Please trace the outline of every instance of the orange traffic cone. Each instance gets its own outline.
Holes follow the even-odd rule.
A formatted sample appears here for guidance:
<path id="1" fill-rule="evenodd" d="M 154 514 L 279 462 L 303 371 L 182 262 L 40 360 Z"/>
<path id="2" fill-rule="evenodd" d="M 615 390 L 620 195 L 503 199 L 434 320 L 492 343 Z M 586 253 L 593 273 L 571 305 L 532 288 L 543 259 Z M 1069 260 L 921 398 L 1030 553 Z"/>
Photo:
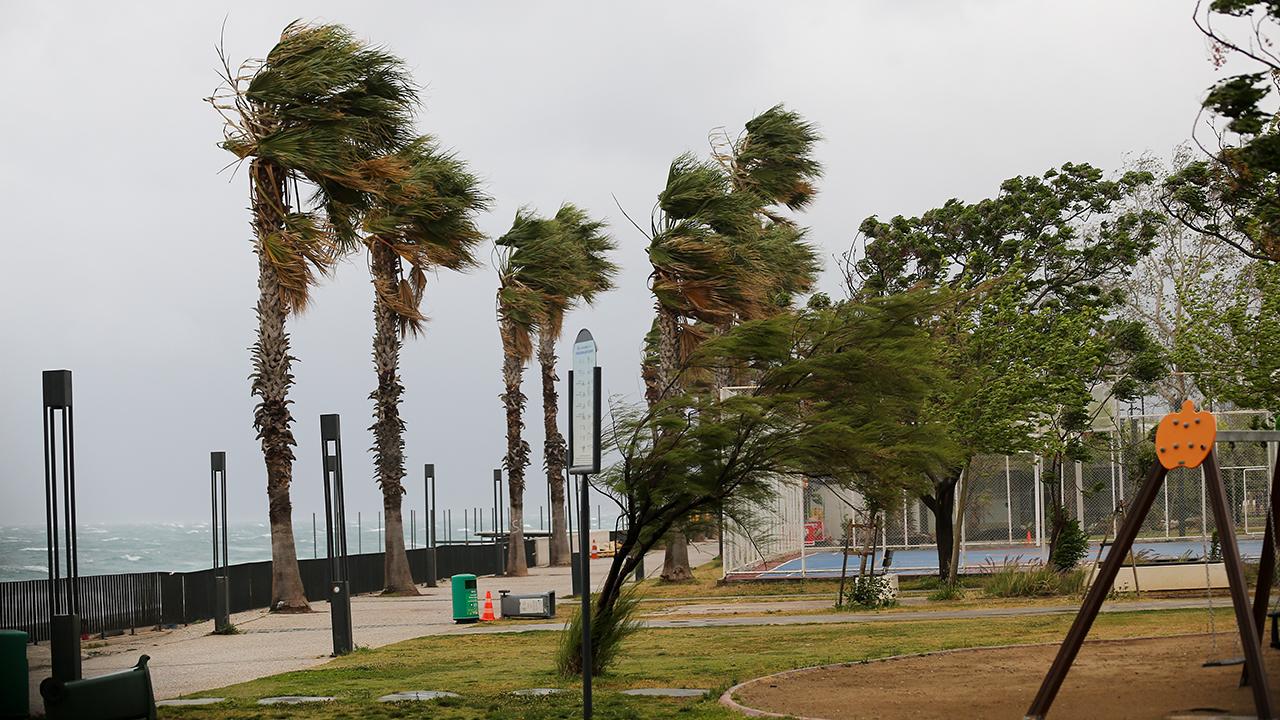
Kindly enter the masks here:
<path id="1" fill-rule="evenodd" d="M 496 619 L 491 593 L 491 591 L 486 591 L 485 599 L 482 614 L 480 620 L 483 621 L 495 621 Z"/>
<path id="2" fill-rule="evenodd" d="M 597 544 L 595 540 L 592 541 L 590 556 L 591 559 L 596 559 L 600 558 Z"/>
<path id="3" fill-rule="evenodd" d="M 1026 542 L 1028 545 L 1033 544 L 1034 540 L 1033 542 L 1032 534 L 1030 529 L 1028 529 L 1026 538 Z"/>

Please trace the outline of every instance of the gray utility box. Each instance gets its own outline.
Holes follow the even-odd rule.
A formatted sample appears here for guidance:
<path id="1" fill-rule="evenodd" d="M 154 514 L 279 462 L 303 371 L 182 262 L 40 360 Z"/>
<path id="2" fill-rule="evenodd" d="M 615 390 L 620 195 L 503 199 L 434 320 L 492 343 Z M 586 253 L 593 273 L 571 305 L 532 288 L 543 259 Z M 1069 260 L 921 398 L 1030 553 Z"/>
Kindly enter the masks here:
<path id="1" fill-rule="evenodd" d="M 510 594 L 506 591 L 500 591 L 500 610 L 502 618 L 548 619 L 555 617 L 555 592 L 551 591 L 545 593 L 516 595 Z"/>

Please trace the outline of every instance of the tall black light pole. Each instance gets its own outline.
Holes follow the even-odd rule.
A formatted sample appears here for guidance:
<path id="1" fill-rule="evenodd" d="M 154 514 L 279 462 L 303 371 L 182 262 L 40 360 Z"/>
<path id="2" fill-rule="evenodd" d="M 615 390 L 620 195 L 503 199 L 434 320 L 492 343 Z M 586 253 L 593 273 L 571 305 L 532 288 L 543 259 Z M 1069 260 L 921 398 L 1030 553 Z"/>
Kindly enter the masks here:
<path id="1" fill-rule="evenodd" d="M 499 528 L 499 518 L 501 499 L 502 469 L 493 469 L 494 494 L 493 519 L 494 540 L 496 556 L 496 565 L 495 575 L 501 576 L 505 574 L 505 555 Z"/>
<path id="2" fill-rule="evenodd" d="M 600 471 L 601 385 L 601 368 L 596 364 L 597 348 L 590 332 L 583 328 L 575 339 L 573 359 L 568 379 L 569 391 L 569 473 L 581 476 L 579 507 L 579 569 L 581 580 L 582 669 L 583 675 L 583 719 L 588 720 L 592 717 L 592 676 L 591 593 L 589 559 L 589 476 Z"/>
<path id="3" fill-rule="evenodd" d="M 427 586 L 432 588 L 437 587 L 436 542 L 436 522 L 435 473 L 434 464 L 424 464 L 424 493 L 426 505 L 426 513 L 424 517 L 424 522 L 426 534 L 426 546 Z"/>
<path id="4" fill-rule="evenodd" d="M 339 416 L 335 414 L 320 415 L 324 482 L 328 560 L 330 580 L 328 588 L 333 646 L 334 656 L 349 654 L 353 650 L 352 623 L 351 617 L 345 513 Z"/>
<path id="5" fill-rule="evenodd" d="M 229 615 L 229 583 L 227 571 L 228 559 L 226 492 L 226 453 L 222 451 L 211 452 L 211 521 L 213 549 L 214 611 L 215 633 L 221 634 L 228 632 L 231 626 Z"/>
<path id="6" fill-rule="evenodd" d="M 43 418 L 49 613 L 50 617 L 51 672 L 54 679 L 64 682 L 81 679 L 80 628 L 78 581 L 78 551 L 72 396 L 72 375 L 70 370 L 47 370 L 42 373 L 43 399 Z M 62 458 L 63 514 L 58 516 L 58 451 L 60 447 Z M 60 540 L 65 541 L 65 577 L 62 576 L 62 560 L 59 546 Z"/>

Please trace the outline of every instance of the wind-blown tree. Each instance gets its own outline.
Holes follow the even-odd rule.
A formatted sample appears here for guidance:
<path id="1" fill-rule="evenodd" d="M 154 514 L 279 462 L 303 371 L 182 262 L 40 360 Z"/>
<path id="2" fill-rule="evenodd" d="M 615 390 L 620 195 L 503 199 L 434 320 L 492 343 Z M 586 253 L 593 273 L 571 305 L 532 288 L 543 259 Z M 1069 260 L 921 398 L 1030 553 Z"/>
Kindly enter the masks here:
<path id="1" fill-rule="evenodd" d="M 1215 296 L 1195 296 L 1191 310 L 1192 321 L 1187 344 L 1192 366 L 1197 373 L 1199 383 L 1208 399 L 1232 403 L 1239 407 L 1280 411 L 1280 264 L 1264 262 L 1249 263 L 1234 279 L 1229 300 L 1225 303 Z"/>
<path id="2" fill-rule="evenodd" d="M 696 382 L 682 383 L 662 400 L 644 408 L 615 407 L 606 440 L 621 458 L 600 477 L 627 517 L 626 530 L 593 606 L 592 643 L 599 643 L 625 582 L 647 552 L 691 515 L 727 509 L 735 514 L 768 504 L 780 482 L 798 482 L 807 478 L 854 489 L 877 502 L 897 505 L 904 489 L 920 493 L 924 472 L 953 463 L 955 449 L 943 431 L 921 418 L 923 403 L 944 382 L 934 355 L 936 347 L 919 319 L 936 300 L 921 293 L 829 307 L 796 310 L 741 324 L 704 343 L 676 368 L 683 376 L 707 378 L 722 366 L 749 367 L 755 374 L 755 388 L 722 400 Z"/>
<path id="3" fill-rule="evenodd" d="M 248 160 L 254 249 L 258 259 L 257 339 L 252 347 L 251 393 L 258 399 L 253 420 L 264 455 L 272 546 L 272 609 L 305 611 L 308 607 L 298 569 L 291 517 L 290 487 L 295 444 L 288 395 L 293 380 L 287 318 L 305 310 L 318 274 L 328 273 L 339 250 L 355 246 L 359 219 L 382 182 L 375 159 L 397 151 L 411 138 L 411 114 L 417 102 L 416 92 L 399 58 L 367 45 L 341 26 L 291 23 L 265 59 L 249 61 L 234 69 L 221 51 L 223 84 L 209 100 L 225 120 L 223 147 L 241 161 Z"/>
<path id="4" fill-rule="evenodd" d="M 402 510 L 404 463 L 404 425 L 399 408 L 404 389 L 399 376 L 399 361 L 404 335 L 421 333 L 426 318 L 421 309 L 429 270 L 466 270 L 478 265 L 473 252 L 485 237 L 475 224 L 475 214 L 488 206 L 489 200 L 480 190 L 477 178 L 455 157 L 438 149 L 430 138 L 422 137 L 385 159 L 383 173 L 389 178 L 363 222 L 374 295 L 375 329 L 372 352 L 378 384 L 369 397 L 374 401 L 373 448 L 376 478 L 383 495 L 385 524 L 384 592 L 399 594 L 417 594 L 405 549 Z"/>
<path id="5" fill-rule="evenodd" d="M 598 295 L 612 288 L 618 268 L 607 256 L 617 247 L 606 231 L 608 223 L 590 218 L 584 211 L 571 204 L 563 204 L 553 219 L 554 227 L 567 251 L 576 254 L 576 270 L 560 279 L 566 283 L 560 286 L 544 288 L 544 292 L 557 294 L 546 306 L 537 326 L 538 339 L 537 356 L 541 371 L 544 424 L 544 465 L 550 490 L 551 533 L 549 543 L 551 565 L 563 565 L 571 563 L 566 510 L 566 452 L 565 441 L 558 427 L 558 399 L 555 344 L 561 336 L 565 311 L 577 303 L 591 304 Z"/>
<path id="6" fill-rule="evenodd" d="M 1170 182 L 1173 202 L 1170 213 L 1191 228 L 1222 240 L 1255 260 L 1280 261 L 1280 140 L 1276 118 L 1280 110 L 1275 87 L 1280 73 L 1280 59 L 1272 49 L 1280 17 L 1280 3 L 1267 0 L 1213 0 L 1206 5 L 1198 0 L 1193 15 L 1194 23 L 1212 44 L 1214 64 L 1222 68 L 1230 58 L 1250 64 L 1253 72 L 1236 73 L 1211 86 L 1201 104 L 1215 122 L 1208 123 L 1214 137 L 1211 146 L 1196 141 L 1208 158 L 1188 167 Z"/>
<path id="7" fill-rule="evenodd" d="M 889 295 L 916 288 L 949 289 L 952 301 L 927 320 L 937 341 L 947 349 L 942 357 L 951 385 L 928 405 L 929 418 L 945 427 L 948 435 L 962 450 L 963 460 L 930 477 L 932 489 L 920 497 L 934 515 L 941 577 L 949 577 L 956 537 L 955 492 L 969 460 L 979 454 L 1036 450 L 1036 437 L 1027 429 L 1072 411 L 1062 400 L 1068 395 L 1047 360 L 1080 338 L 1079 327 L 1065 320 L 1088 311 L 1096 326 L 1123 300 L 1117 285 L 1149 250 L 1162 218 L 1152 211 L 1120 207 L 1127 193 L 1152 181 L 1149 173 L 1127 173 L 1113 182 L 1089 165 L 1067 164 L 1040 177 L 1016 177 L 1004 182 L 998 196 L 971 204 L 954 199 L 915 218 L 896 217 L 885 223 L 872 216 L 861 224 L 862 254 L 845 265 L 850 293 L 861 298 Z M 1070 373 L 1092 378 L 1094 368 L 1071 369 Z"/>
<path id="8" fill-rule="evenodd" d="M 508 475 L 510 519 L 507 574 L 527 575 L 527 563 L 523 549 L 523 496 L 525 485 L 525 470 L 529 463 L 529 447 L 523 436 L 526 397 L 521 389 L 525 365 L 533 354 L 532 335 L 539 326 L 563 315 L 582 294 L 583 280 L 588 274 L 580 242 L 608 243 L 598 236 L 603 228 L 570 205 L 564 212 L 565 223 L 540 217 L 528 207 L 519 210 L 510 230 L 497 240 L 499 287 L 496 306 L 504 357 L 502 369 L 504 388 L 501 398 L 505 409 L 507 432 L 507 449 L 503 463 Z M 565 228 L 576 228 L 577 236 Z"/>
<path id="9" fill-rule="evenodd" d="M 713 138 L 712 159 L 703 161 L 688 153 L 674 159 L 651 219 L 648 253 L 653 269 L 650 278 L 656 306 L 656 337 L 642 372 L 651 403 L 677 391 L 675 367 L 705 340 L 741 321 L 767 317 L 789 306 L 792 296 L 810 290 L 818 272 L 816 254 L 804 238 L 804 231 L 783 215 L 782 210 L 802 211 L 812 200 L 821 168 L 811 151 L 819 139 L 815 126 L 778 104 L 746 123 L 744 131 L 734 139 L 723 133 Z M 676 526 L 668 539 L 662 577 L 670 581 L 692 578 L 683 528 Z M 732 368 L 721 368 L 715 385 L 722 386 L 731 379 Z"/>

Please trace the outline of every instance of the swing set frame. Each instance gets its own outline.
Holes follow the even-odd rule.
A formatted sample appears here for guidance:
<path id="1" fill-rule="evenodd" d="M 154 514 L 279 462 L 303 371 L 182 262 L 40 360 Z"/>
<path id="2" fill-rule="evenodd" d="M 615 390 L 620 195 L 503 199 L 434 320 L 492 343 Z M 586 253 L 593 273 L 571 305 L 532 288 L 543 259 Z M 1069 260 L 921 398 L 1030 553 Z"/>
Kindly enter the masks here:
<path id="1" fill-rule="evenodd" d="M 1206 489 L 1219 539 L 1245 661 L 1241 684 L 1250 686 L 1258 718 L 1274 718 L 1261 644 L 1276 567 L 1276 521 L 1280 515 L 1280 457 L 1275 461 L 1270 486 L 1270 503 L 1252 608 L 1249 603 L 1247 583 L 1216 453 L 1216 442 L 1280 442 L 1280 431 L 1218 431 L 1209 452 L 1202 462 Z M 1076 617 L 1025 716 L 1027 720 L 1044 720 L 1110 590 L 1121 567 L 1169 472 L 1157 459 L 1150 468 L 1088 592 Z"/>

